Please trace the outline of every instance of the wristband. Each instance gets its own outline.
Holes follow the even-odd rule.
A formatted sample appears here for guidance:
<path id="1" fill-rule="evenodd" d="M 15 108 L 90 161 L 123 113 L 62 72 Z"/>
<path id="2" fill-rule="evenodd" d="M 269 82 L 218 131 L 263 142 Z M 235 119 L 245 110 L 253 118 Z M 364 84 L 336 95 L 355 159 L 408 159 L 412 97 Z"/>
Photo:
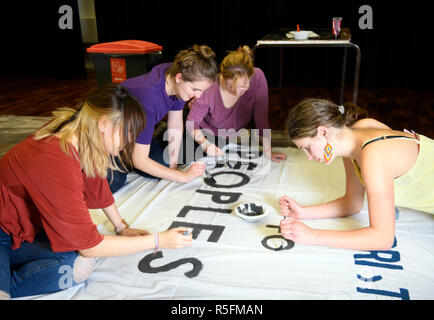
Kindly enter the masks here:
<path id="1" fill-rule="evenodd" d="M 119 235 L 121 231 L 121 230 L 116 227 L 114 227 L 114 230 L 117 235 Z M 129 228 L 129 226 L 123 218 L 121 222 L 125 225 L 126 228 Z"/>
<path id="2" fill-rule="evenodd" d="M 200 146 L 203 150 L 204 151 L 206 152 L 207 148 L 211 145 L 211 142 L 205 139 L 205 141 L 200 144 Z"/>
<path id="3" fill-rule="evenodd" d="M 154 236 L 154 245 L 155 243 L 154 252 L 154 256 L 156 253 L 159 249 L 159 237 L 158 233 L 155 233 Z"/>

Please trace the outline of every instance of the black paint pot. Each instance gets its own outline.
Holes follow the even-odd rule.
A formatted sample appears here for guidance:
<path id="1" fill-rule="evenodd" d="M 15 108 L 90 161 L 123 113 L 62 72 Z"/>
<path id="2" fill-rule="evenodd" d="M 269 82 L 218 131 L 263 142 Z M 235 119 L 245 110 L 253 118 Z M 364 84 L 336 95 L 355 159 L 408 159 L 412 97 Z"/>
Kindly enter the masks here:
<path id="1" fill-rule="evenodd" d="M 246 202 L 237 206 L 234 210 L 235 214 L 240 217 L 244 220 L 250 222 L 256 222 L 262 219 L 266 216 L 268 215 L 268 211 L 264 205 L 252 202 Z"/>

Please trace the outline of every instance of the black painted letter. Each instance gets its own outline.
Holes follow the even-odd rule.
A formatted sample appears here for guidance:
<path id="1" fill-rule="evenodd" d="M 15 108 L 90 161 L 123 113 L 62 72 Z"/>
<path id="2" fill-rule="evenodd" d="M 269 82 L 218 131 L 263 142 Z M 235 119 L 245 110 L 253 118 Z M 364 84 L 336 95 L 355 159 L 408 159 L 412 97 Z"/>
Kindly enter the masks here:
<path id="1" fill-rule="evenodd" d="M 156 259 L 164 257 L 162 251 L 158 251 L 155 255 L 152 253 L 146 256 L 139 262 L 138 267 L 139 270 L 144 273 L 153 273 L 166 272 L 176 268 L 181 265 L 186 263 L 190 263 L 193 265 L 193 269 L 185 273 L 185 276 L 192 278 L 197 276 L 200 272 L 203 266 L 202 262 L 195 258 L 184 258 L 155 268 L 150 266 L 151 262 Z"/>

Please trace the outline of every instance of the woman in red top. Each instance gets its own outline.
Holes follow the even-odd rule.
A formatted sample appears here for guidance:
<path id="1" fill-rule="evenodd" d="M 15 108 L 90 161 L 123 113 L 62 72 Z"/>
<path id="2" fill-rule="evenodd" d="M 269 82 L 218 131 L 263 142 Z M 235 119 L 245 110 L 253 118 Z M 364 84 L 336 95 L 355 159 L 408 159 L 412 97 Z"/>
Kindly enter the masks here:
<path id="1" fill-rule="evenodd" d="M 184 228 L 176 228 L 152 235 L 143 230 L 129 228 L 119 214 L 106 179 L 107 168 L 113 169 L 111 158 L 119 155 L 126 167 L 131 166 L 131 155 L 137 135 L 145 126 L 145 114 L 139 102 L 125 89 L 117 85 L 107 85 L 88 97 L 78 110 L 64 108 L 54 112 L 54 119 L 15 147 L 0 159 L 0 299 L 48 293 L 65 289 L 85 280 L 91 273 L 97 257 L 125 255 L 153 248 L 180 248 L 192 243 L 191 235 L 183 235 Z M 120 236 L 100 235 L 93 223 L 88 209 L 102 208 Z"/>

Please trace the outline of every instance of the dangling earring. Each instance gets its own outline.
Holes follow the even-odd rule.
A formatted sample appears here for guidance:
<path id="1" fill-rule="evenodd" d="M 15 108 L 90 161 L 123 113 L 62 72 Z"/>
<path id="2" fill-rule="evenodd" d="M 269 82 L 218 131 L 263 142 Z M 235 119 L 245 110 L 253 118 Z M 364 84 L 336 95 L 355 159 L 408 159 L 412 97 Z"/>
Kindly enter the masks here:
<path id="1" fill-rule="evenodd" d="M 330 161 L 332 153 L 333 148 L 332 147 L 328 142 L 324 149 L 324 159 L 327 164 Z"/>

